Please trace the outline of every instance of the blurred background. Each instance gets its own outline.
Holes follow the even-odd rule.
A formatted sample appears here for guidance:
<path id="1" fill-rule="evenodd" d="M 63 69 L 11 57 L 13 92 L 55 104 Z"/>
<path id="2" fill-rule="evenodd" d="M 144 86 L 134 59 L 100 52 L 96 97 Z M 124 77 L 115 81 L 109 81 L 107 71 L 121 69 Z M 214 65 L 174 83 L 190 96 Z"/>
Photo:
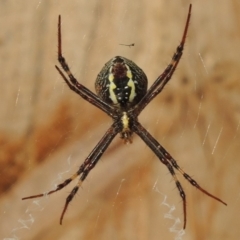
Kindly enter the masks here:
<path id="1" fill-rule="evenodd" d="M 0 53 L 1 57 L 0 96 L 0 239 L 62 240 L 71 239 L 151 239 L 239 239 L 240 189 L 239 159 L 240 153 L 239 132 L 240 110 L 239 56 L 240 50 L 240 4 L 238 0 L 223 1 L 193 0 L 155 0 L 151 1 L 75 0 L 31 0 L 19 1 L 9 0 L 0 2 Z M 76 182 L 49 197 L 22 201 L 22 197 L 45 192 L 52 189 L 75 172 L 103 135 L 111 123 L 111 119 L 99 110 L 83 100 L 68 88 L 54 67 L 57 63 L 57 18 L 60 13 L 62 17 L 62 30 L 63 52 L 75 76 L 80 82 L 93 91 L 96 76 L 107 61 L 117 55 L 129 58 L 145 71 L 151 85 L 169 63 L 174 52 L 181 39 L 190 2 L 193 6 L 191 21 L 183 56 L 172 79 L 162 92 L 141 114 L 139 120 L 177 161 L 180 166 L 204 188 L 228 203 L 227 207 L 210 198 L 197 190 L 178 174 L 180 180 L 187 196 L 187 228 L 183 232 L 183 216 L 182 201 L 171 175 L 166 168 L 136 135 L 131 145 L 124 145 L 118 135 L 95 168 L 91 172 L 69 207 L 61 227 L 58 221 L 67 196 Z M 120 45 L 133 43 L 134 48 Z"/>

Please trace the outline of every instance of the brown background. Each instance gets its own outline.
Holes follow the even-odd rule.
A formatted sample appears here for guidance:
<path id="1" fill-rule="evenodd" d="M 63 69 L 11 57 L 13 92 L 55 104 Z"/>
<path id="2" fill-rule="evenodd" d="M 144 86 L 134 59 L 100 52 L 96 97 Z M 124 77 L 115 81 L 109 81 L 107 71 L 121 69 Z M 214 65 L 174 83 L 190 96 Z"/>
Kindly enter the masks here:
<path id="1" fill-rule="evenodd" d="M 57 46 L 57 15 L 62 14 L 63 42 L 64 54 L 78 80 L 93 91 L 95 78 L 102 67 L 112 56 L 121 55 L 133 60 L 145 71 L 151 84 L 167 65 L 181 37 L 190 1 L 159 0 L 151 1 L 75 0 L 65 1 L 31 0 L 19 1 L 0 1 L 0 64 L 1 68 L 0 85 L 0 194 L 0 235 L 1 239 L 120 239 L 239 239 L 240 191 L 239 166 L 240 144 L 239 146 L 240 92 L 239 72 L 240 64 L 240 1 L 198 0 L 192 1 L 193 6 L 192 17 L 184 55 L 174 76 L 163 92 L 140 116 L 140 121 L 166 148 L 178 161 L 179 165 L 205 188 L 228 203 L 227 207 L 211 199 L 195 189 L 178 174 L 187 195 L 187 228 L 185 233 L 181 232 L 183 216 L 182 202 L 169 172 L 136 135 L 132 145 L 124 146 L 118 136 L 87 179 L 70 205 L 64 219 L 63 226 L 59 226 L 59 218 L 66 197 L 73 187 L 75 183 L 48 198 L 21 201 L 22 197 L 47 191 L 74 173 L 104 133 L 111 123 L 111 119 L 69 90 L 55 69 Z M 120 46 L 119 43 L 136 43 L 132 48 Z"/>

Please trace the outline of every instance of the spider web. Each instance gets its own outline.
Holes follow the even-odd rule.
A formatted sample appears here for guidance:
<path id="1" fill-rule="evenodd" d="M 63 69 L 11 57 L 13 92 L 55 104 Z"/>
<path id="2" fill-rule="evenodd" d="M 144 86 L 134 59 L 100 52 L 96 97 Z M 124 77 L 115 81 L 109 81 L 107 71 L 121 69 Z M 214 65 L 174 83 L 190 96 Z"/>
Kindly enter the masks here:
<path id="1" fill-rule="evenodd" d="M 59 226 L 59 219 L 66 197 L 74 186 L 75 182 L 58 193 L 38 199 L 21 201 L 22 197 L 44 192 L 53 189 L 77 170 L 79 166 L 105 132 L 111 123 L 110 119 L 95 108 L 86 103 L 68 89 L 54 69 L 56 63 L 57 27 L 57 15 L 62 14 L 63 52 L 74 74 L 80 82 L 93 91 L 95 78 L 104 63 L 114 56 L 121 55 L 132 60 L 143 69 L 148 77 L 150 86 L 167 65 L 180 40 L 186 18 L 189 1 L 141 1 L 83 0 L 67 1 L 26 0 L 26 5 L 10 0 L 1 4 L 2 31 L 0 38 L 2 75 L 1 80 L 0 134 L 1 190 L 0 238 L 5 240 L 28 239 L 204 239 L 239 239 L 240 232 L 238 222 L 240 198 L 239 181 L 239 93 L 238 74 L 239 64 L 237 51 L 239 47 L 240 31 L 238 11 L 240 6 L 237 1 L 220 2 L 216 0 L 210 1 L 193 2 L 192 18 L 183 57 L 173 78 L 160 95 L 146 109 L 141 115 L 139 120 L 149 131 L 169 152 L 177 161 L 180 166 L 204 188 L 229 204 L 225 207 L 196 190 L 178 174 L 179 179 L 187 196 L 187 229 L 182 231 L 183 219 L 182 201 L 171 175 L 149 149 L 135 135 L 133 144 L 125 146 L 118 137 L 114 141 L 87 178 L 82 187 L 70 205 L 63 221 L 63 226 Z M 130 48 L 118 44 L 133 44 Z"/>

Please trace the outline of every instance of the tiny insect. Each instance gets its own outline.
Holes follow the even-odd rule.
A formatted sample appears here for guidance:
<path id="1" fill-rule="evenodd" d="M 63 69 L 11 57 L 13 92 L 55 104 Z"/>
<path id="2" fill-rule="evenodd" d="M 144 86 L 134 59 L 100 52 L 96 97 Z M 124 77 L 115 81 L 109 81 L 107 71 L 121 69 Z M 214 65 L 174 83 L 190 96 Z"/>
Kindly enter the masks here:
<path id="1" fill-rule="evenodd" d="M 131 44 L 119 44 L 119 45 L 131 47 L 135 46 L 135 44 L 133 43 Z"/>
<path id="2" fill-rule="evenodd" d="M 57 66 L 55 66 L 57 70 L 71 90 L 79 94 L 82 98 L 100 109 L 112 118 L 113 122 L 112 124 L 92 151 L 79 168 L 77 172 L 63 182 L 57 185 L 56 189 L 44 193 L 23 198 L 23 200 L 41 197 L 57 192 L 66 186 L 75 179 L 79 177 L 78 183 L 67 197 L 60 219 L 60 224 L 62 224 L 63 218 L 69 204 L 72 200 L 85 179 L 90 172 L 95 166 L 116 135 L 119 134 L 125 143 L 131 143 L 133 133 L 137 134 L 155 154 L 162 163 L 167 167 L 173 178 L 183 202 L 183 215 L 184 213 L 183 227 L 185 230 L 187 219 L 186 195 L 175 173 L 176 170 L 193 186 L 205 194 L 227 206 L 227 204 L 219 198 L 213 195 L 204 189 L 179 166 L 176 161 L 150 133 L 142 126 L 138 120 L 138 116 L 151 101 L 160 93 L 171 78 L 182 56 L 190 20 L 192 5 L 190 4 L 187 18 L 181 41 L 176 50 L 169 65 L 165 69 L 148 90 L 147 89 L 148 80 L 144 72 L 133 62 L 121 56 L 116 56 L 107 62 L 98 75 L 95 84 L 97 95 L 92 92 L 80 83 L 76 79 L 71 72 L 69 67 L 65 59 L 62 54 L 61 27 L 61 16 L 59 16 L 58 23 L 58 59 L 63 71 Z"/>

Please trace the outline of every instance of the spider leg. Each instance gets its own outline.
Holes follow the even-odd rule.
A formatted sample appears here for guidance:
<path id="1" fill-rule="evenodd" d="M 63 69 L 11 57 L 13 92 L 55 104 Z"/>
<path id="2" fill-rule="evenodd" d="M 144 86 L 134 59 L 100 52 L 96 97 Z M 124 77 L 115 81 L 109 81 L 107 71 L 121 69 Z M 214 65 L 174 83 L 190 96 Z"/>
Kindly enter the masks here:
<path id="1" fill-rule="evenodd" d="M 31 196 L 22 198 L 22 200 L 30 199 L 35 198 L 42 197 L 46 195 L 49 195 L 58 191 L 65 187 L 77 177 L 80 176 L 80 178 L 77 185 L 73 188 L 71 192 L 68 196 L 60 219 L 60 224 L 62 224 L 62 221 L 65 213 L 69 204 L 77 192 L 83 181 L 84 181 L 88 174 L 91 170 L 96 164 L 103 154 L 116 135 L 116 134 L 120 132 L 119 124 L 118 122 L 114 122 L 110 128 L 109 128 L 105 134 L 82 164 L 79 168 L 79 170 L 69 178 L 64 181 L 64 182 L 57 185 L 56 189 L 50 191 L 45 194 L 44 193 Z"/>
<path id="2" fill-rule="evenodd" d="M 168 169 L 173 177 L 174 180 L 179 192 L 181 199 L 182 197 L 183 203 L 184 223 L 183 229 L 184 228 L 185 230 L 186 226 L 186 196 L 184 191 L 175 173 L 174 169 L 168 160 L 167 160 L 159 149 L 158 146 L 159 146 L 158 142 L 154 139 L 140 123 L 136 122 L 135 122 L 133 126 L 133 130 L 136 134 L 140 136 L 140 137 L 152 150 L 157 156 L 160 160 Z"/>
<path id="3" fill-rule="evenodd" d="M 66 78 L 62 71 L 56 66 L 55 66 L 58 71 L 71 90 L 72 90 L 82 97 L 82 98 L 86 100 L 100 109 L 112 117 L 112 113 L 114 112 L 114 108 L 110 105 L 99 98 L 99 97 L 84 86 L 78 82 L 71 72 L 69 67 L 62 54 L 62 50 L 61 31 L 61 17 L 59 14 L 58 25 L 58 60 L 61 66 L 68 76 L 69 78 L 70 79 Z"/>
<path id="4" fill-rule="evenodd" d="M 175 159 L 159 144 L 159 148 L 160 150 L 164 155 L 168 161 L 170 161 L 172 166 L 179 171 L 190 184 L 194 186 L 201 191 L 210 197 L 220 202 L 225 205 L 227 205 L 226 203 L 219 198 L 213 195 L 201 187 L 200 188 L 199 184 L 186 173 L 184 171 L 182 168 L 180 168 Z"/>
<path id="5" fill-rule="evenodd" d="M 116 135 L 116 134 L 120 132 L 120 129 L 117 123 L 114 123 L 105 135 L 107 137 L 106 139 L 102 138 L 101 140 L 91 153 L 90 156 L 93 152 L 94 154 L 95 155 L 91 158 L 89 155 L 88 160 L 86 159 L 82 166 L 83 166 L 81 170 L 82 175 L 81 175 L 77 185 L 73 188 L 71 192 L 68 196 L 65 203 L 60 219 L 60 224 L 62 225 L 63 218 L 69 204 L 72 200 L 77 192 L 82 183 L 85 179 L 89 173 L 95 166 L 113 139 Z"/>
<path id="6" fill-rule="evenodd" d="M 93 93 L 82 85 L 83 89 L 84 87 L 86 91 L 84 91 L 90 93 L 88 94 L 87 94 L 83 92 L 75 85 L 70 82 L 69 81 L 63 73 L 58 66 L 55 66 L 57 70 L 69 87 L 72 90 L 78 94 L 85 100 L 89 102 L 95 106 L 102 110 L 110 116 L 112 117 L 113 116 L 112 111 L 113 113 L 113 107 L 103 101 L 99 98 Z M 104 105 L 104 109 L 102 108 Z M 96 97 L 97 99 L 97 100 L 95 99 Z M 92 94 L 94 95 L 91 95 Z"/>
<path id="7" fill-rule="evenodd" d="M 166 150 L 158 143 L 156 139 L 152 137 L 150 133 L 138 122 L 134 122 L 133 126 L 133 130 L 149 147 L 157 156 L 164 165 L 166 165 L 170 172 L 173 177 L 180 194 L 180 195 L 183 200 L 184 225 L 183 226 L 184 230 L 186 227 L 186 196 L 182 187 L 175 174 L 174 168 L 178 170 L 184 177 L 186 179 L 190 182 L 190 184 L 194 186 L 202 192 L 209 196 L 210 197 L 224 204 L 224 205 L 228 205 L 220 199 L 211 194 L 201 187 L 200 188 L 199 184 L 180 168 L 176 162 Z"/>
<path id="8" fill-rule="evenodd" d="M 192 5 L 190 3 L 187 19 L 184 30 L 183 34 L 182 39 L 173 56 L 171 61 L 160 76 L 156 79 L 152 86 L 149 89 L 146 94 L 136 107 L 134 111 L 138 116 L 144 108 L 159 94 L 167 83 L 168 83 L 176 69 L 179 62 L 183 53 L 183 51 L 185 43 L 189 25 L 190 21 Z"/>

